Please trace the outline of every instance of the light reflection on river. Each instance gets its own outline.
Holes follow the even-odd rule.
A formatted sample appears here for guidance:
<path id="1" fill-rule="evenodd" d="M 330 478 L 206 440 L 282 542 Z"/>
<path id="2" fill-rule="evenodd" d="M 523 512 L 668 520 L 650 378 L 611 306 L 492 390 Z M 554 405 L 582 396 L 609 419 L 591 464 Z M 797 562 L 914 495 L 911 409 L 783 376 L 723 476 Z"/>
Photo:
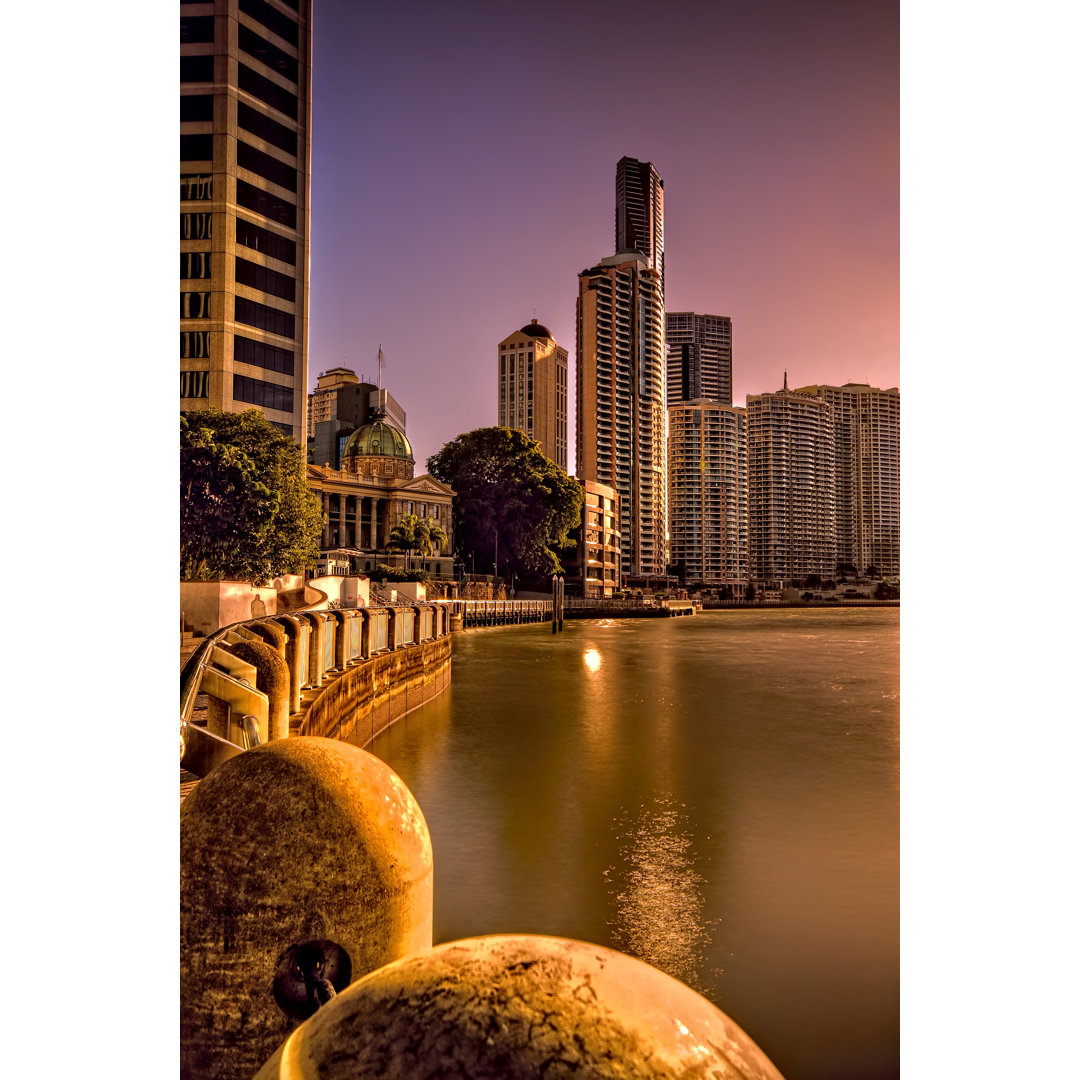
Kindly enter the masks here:
<path id="1" fill-rule="evenodd" d="M 439 698 L 391 728 L 372 746 L 409 784 L 426 815 L 435 854 L 435 940 L 511 931 L 553 934 L 593 941 L 639 956 L 705 993 L 747 1030 L 789 1080 L 870 1080 L 898 1076 L 898 613 L 897 609 L 801 610 L 711 612 L 680 619 L 572 621 L 555 637 L 547 624 L 466 632 L 455 636 L 452 685 Z"/>

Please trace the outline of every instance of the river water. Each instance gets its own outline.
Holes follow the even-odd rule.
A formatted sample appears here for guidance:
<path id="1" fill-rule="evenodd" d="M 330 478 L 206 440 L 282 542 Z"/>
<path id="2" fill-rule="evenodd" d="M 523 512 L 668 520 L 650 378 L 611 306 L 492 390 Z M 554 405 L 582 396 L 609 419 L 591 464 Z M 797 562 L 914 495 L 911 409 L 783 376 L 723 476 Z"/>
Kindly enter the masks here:
<path id="1" fill-rule="evenodd" d="M 899 1075 L 899 915 L 898 838 L 899 611 L 895 609 L 710 611 L 686 618 L 567 621 L 565 632 L 552 636 L 550 624 L 469 631 L 454 636 L 452 685 L 441 696 L 388 729 L 370 748 L 396 770 L 416 795 L 431 831 L 435 863 L 435 942 L 497 932 L 544 933 L 592 941 L 638 956 L 701 991 L 746 1030 L 789 1080 L 881 1080 Z"/>

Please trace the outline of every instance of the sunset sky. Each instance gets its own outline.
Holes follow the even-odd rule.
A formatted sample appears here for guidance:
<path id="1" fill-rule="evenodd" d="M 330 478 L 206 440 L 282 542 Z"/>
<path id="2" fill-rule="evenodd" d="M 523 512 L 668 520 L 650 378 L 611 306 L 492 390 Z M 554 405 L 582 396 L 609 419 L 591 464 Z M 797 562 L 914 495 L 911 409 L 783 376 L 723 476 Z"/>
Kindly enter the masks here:
<path id="1" fill-rule="evenodd" d="M 899 12 L 896 4 L 866 0 L 736 3 L 496 3 L 485 0 L 382 4 L 319 0 L 314 15 L 310 376 L 343 363 L 375 381 L 379 343 L 385 354 L 384 384 L 405 408 L 418 466 L 457 433 L 496 423 L 496 343 L 536 316 L 570 352 L 572 390 L 577 273 L 614 252 L 614 166 L 622 155 L 653 161 L 664 181 L 668 309 L 728 315 L 733 319 L 734 404 L 783 384 L 860 381 L 886 387 L 899 385 Z"/>

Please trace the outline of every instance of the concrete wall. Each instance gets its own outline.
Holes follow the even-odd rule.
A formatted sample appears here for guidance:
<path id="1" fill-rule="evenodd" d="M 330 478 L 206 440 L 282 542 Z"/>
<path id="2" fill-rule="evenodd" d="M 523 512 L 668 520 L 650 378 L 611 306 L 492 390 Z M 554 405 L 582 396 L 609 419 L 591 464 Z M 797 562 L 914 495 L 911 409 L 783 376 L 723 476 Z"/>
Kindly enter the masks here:
<path id="1" fill-rule="evenodd" d="M 367 577 L 330 575 L 310 579 L 308 585 L 326 594 L 328 600 L 339 601 L 349 606 L 370 607 L 370 582 Z"/>
<path id="2" fill-rule="evenodd" d="M 272 587 L 255 587 L 246 582 L 223 581 L 219 582 L 180 582 L 180 609 L 187 627 L 205 636 L 229 624 L 262 616 L 277 615 L 277 590 Z"/>
<path id="3" fill-rule="evenodd" d="M 382 653 L 349 668 L 326 685 L 310 706 L 301 726 L 300 734 L 338 739 L 363 748 L 380 732 L 399 718 L 433 698 L 449 684 L 451 671 L 451 639 L 449 635 L 443 638 Z"/>

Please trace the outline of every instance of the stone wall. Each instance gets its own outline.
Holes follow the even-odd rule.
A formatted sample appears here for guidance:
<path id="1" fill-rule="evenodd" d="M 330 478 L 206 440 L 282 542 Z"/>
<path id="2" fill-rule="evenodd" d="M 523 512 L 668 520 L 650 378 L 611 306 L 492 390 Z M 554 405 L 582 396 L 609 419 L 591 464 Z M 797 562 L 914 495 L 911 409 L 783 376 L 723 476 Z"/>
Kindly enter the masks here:
<path id="1" fill-rule="evenodd" d="M 349 668 L 323 687 L 308 707 L 300 725 L 300 734 L 338 739 L 362 748 L 368 745 L 374 737 L 396 720 L 433 698 L 449 684 L 451 664 L 451 637 L 446 637 L 379 654 Z"/>
<path id="2" fill-rule="evenodd" d="M 206 636 L 229 624 L 263 616 L 277 615 L 277 591 L 272 587 L 256 587 L 247 582 L 219 581 L 215 582 L 180 582 L 180 607 L 186 627 L 200 634 Z"/>

